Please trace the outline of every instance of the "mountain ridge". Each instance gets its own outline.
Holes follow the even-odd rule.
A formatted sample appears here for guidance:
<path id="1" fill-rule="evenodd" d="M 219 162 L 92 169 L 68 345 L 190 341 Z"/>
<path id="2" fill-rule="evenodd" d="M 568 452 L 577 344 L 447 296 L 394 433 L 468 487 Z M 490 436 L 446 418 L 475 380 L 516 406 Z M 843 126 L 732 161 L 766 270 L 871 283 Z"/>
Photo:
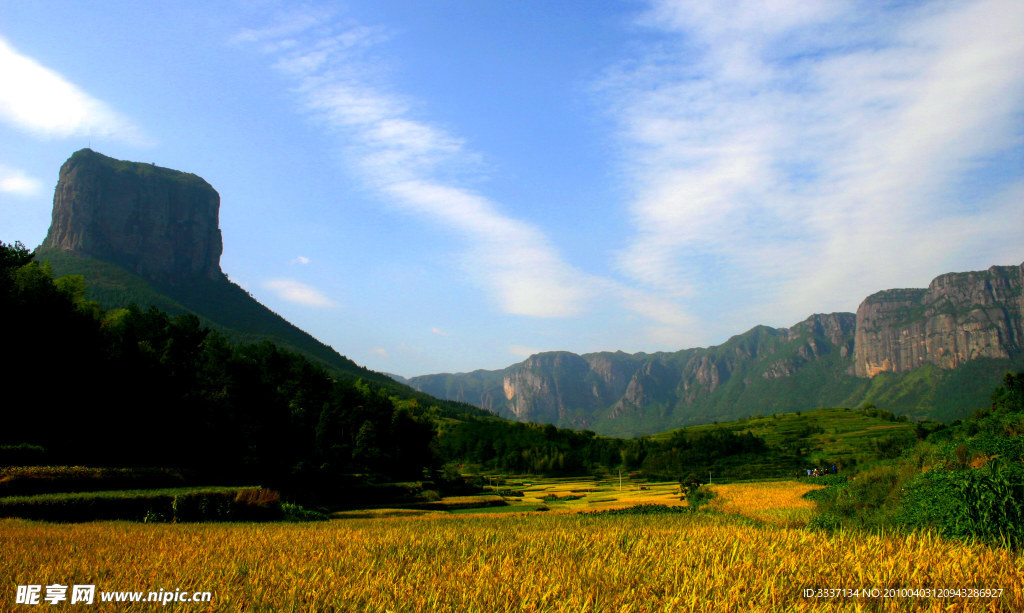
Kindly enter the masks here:
<path id="1" fill-rule="evenodd" d="M 269 340 L 303 354 L 341 376 L 363 378 L 384 386 L 480 407 L 504 417 L 616 435 L 636 435 L 762 413 L 875 403 L 914 417 L 952 419 L 983 405 L 1004 371 L 1024 366 L 1024 266 L 993 266 L 986 271 L 939 275 L 927 288 L 887 290 L 869 295 L 854 313 L 818 313 L 788 328 L 757 326 L 716 346 L 651 353 L 598 352 L 579 355 L 566 351 L 544 352 L 501 370 L 395 378 L 363 368 L 266 308 L 228 278 L 220 268 L 219 193 L 197 175 L 140 163 L 116 160 L 87 149 L 75 152 L 62 167 L 54 197 L 53 222 L 37 253 L 58 275 L 83 274 L 89 296 L 108 308 L 135 303 L 199 315 L 202 321 L 241 343 Z"/>
<path id="2" fill-rule="evenodd" d="M 941 274 L 926 287 L 883 290 L 864 298 L 856 313 L 815 314 L 787 329 L 758 325 L 715 346 L 654 353 L 597 352 L 578 355 L 567 352 L 544 352 L 500 370 L 455 374 L 423 375 L 406 379 L 414 387 L 443 398 L 456 398 L 513 419 L 595 430 L 603 434 L 630 435 L 651 433 L 692 424 L 740 418 L 758 414 L 880 402 L 916 418 L 955 419 L 987 404 L 989 392 L 1005 371 L 1024 366 L 1024 264 L 1017 266 L 993 266 L 985 271 Z"/>

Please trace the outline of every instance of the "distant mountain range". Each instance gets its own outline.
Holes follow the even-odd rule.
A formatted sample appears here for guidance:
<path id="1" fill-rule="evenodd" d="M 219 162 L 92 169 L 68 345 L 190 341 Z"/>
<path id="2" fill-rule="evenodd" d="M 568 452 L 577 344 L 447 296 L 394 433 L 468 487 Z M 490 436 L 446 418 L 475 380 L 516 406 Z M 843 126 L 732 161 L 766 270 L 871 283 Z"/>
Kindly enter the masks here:
<path id="1" fill-rule="evenodd" d="M 759 414 L 870 403 L 919 418 L 954 419 L 988 403 L 988 396 L 1006 370 L 1024 368 L 1024 297 L 1024 266 L 997 266 L 981 272 L 953 273 L 938 277 L 925 289 L 886 290 L 867 297 L 856 313 L 816 314 L 786 330 L 759 326 L 714 347 L 649 354 L 548 352 L 498 371 L 427 375 L 406 380 L 365 369 L 275 314 L 226 277 L 220 267 L 219 194 L 197 175 L 140 163 L 115 160 L 86 148 L 73 154 L 60 169 L 49 233 L 36 252 L 37 261 L 48 261 L 55 275 L 83 274 L 89 297 L 108 309 L 130 305 L 155 306 L 170 313 L 196 313 L 205 324 L 238 342 L 270 341 L 304 355 L 342 377 L 361 378 L 409 397 L 423 394 L 492 411 L 507 418 L 622 435 L 653 433 L 690 424 L 729 420 Z"/>
<path id="2" fill-rule="evenodd" d="M 691 424 L 730 420 L 753 415 L 870 403 L 913 418 L 956 419 L 988 404 L 990 392 L 1006 371 L 1024 367 L 1024 265 L 1020 266 L 994 266 L 986 271 L 948 274 L 938 277 L 925 289 L 901 289 L 878 292 L 865 299 L 856 313 L 817 314 L 785 330 L 759 326 L 712 347 L 653 354 L 608 352 L 579 355 L 567 352 L 544 352 L 502 370 L 418 376 L 406 381 L 427 394 L 477 405 L 509 418 L 618 435 L 647 434 Z"/>

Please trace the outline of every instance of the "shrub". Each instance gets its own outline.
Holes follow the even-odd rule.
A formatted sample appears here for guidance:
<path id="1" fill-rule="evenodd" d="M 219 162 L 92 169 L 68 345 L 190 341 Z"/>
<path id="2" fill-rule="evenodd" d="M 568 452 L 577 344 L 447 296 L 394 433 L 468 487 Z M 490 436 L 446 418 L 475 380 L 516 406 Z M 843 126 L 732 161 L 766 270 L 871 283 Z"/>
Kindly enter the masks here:
<path id="1" fill-rule="evenodd" d="M 901 486 L 910 477 L 906 474 L 911 468 L 906 466 L 887 463 L 874 466 L 859 473 L 854 480 L 841 482 L 813 493 L 809 492 L 806 497 L 818 503 L 819 507 L 818 515 L 830 514 L 861 527 L 878 527 L 889 523 L 900 508 Z"/>
<path id="2" fill-rule="evenodd" d="M 173 501 L 173 521 L 180 522 L 225 521 L 231 519 L 232 511 L 232 503 L 237 494 L 233 491 L 222 492 L 214 491 L 197 491 L 177 495 Z"/>
<path id="3" fill-rule="evenodd" d="M 848 476 L 845 474 L 827 474 L 814 478 L 813 483 L 826 486 L 827 487 L 842 484 L 848 482 Z"/>
<path id="4" fill-rule="evenodd" d="M 283 517 L 279 493 L 275 491 L 263 488 L 250 488 L 239 491 L 234 498 L 232 506 L 232 519 L 244 521 L 273 521 Z"/>
<path id="5" fill-rule="evenodd" d="M 842 527 L 842 519 L 838 516 L 832 513 L 819 513 L 813 517 L 807 525 L 807 529 L 814 531 L 832 532 Z"/>
<path id="6" fill-rule="evenodd" d="M 947 536 L 966 539 L 975 538 L 991 544 L 1020 548 L 1024 545 L 1024 469 L 1018 466 L 1003 467 L 996 458 L 981 469 L 931 470 L 921 475 L 908 485 L 900 518 L 903 523 L 911 527 L 930 527 Z"/>
<path id="7" fill-rule="evenodd" d="M 716 494 L 707 485 L 703 485 L 690 491 L 686 498 L 690 510 L 695 511 L 699 510 L 699 508 L 707 504 L 710 500 L 714 498 Z"/>
<path id="8" fill-rule="evenodd" d="M 620 509 L 614 509 L 595 511 L 587 513 L 588 515 L 605 516 L 632 515 L 653 515 L 666 514 L 685 513 L 689 512 L 689 508 L 678 506 L 671 506 L 647 503 Z"/>
<path id="9" fill-rule="evenodd" d="M 326 521 L 330 518 L 325 514 L 315 510 L 305 508 L 300 505 L 292 503 L 284 503 L 281 505 L 283 516 L 286 521 L 300 522 L 313 521 Z"/>

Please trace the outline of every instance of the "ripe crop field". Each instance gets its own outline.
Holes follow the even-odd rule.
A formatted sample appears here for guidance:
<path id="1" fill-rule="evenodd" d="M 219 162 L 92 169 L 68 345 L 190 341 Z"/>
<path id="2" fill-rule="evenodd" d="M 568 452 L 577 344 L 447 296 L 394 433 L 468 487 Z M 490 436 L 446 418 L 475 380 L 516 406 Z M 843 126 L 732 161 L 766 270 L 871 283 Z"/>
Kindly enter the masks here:
<path id="1" fill-rule="evenodd" d="M 1024 559 L 1020 553 L 945 541 L 928 535 L 886 536 L 839 532 L 832 535 L 754 524 L 717 513 L 624 516 L 544 513 L 469 517 L 446 515 L 339 520 L 304 524 L 146 524 L 114 522 L 63 525 L 14 520 L 0 520 L 0 570 L 3 610 L 33 610 L 14 604 L 16 585 L 95 584 L 97 590 L 212 591 L 211 603 L 58 605 L 46 610 L 191 611 L 518 611 L 806 611 L 861 610 L 899 611 L 1024 610 Z M 962 589 L 961 596 L 934 597 L 899 595 L 906 588 L 922 590 Z M 815 591 L 820 597 L 805 597 L 805 589 L 862 590 L 859 598 Z M 971 596 L 971 589 L 1003 590 L 998 597 Z"/>
<path id="2" fill-rule="evenodd" d="M 643 504 L 652 504 L 685 507 L 686 503 L 680 500 L 680 490 L 678 482 L 636 482 L 625 478 L 621 484 L 616 479 L 572 478 L 538 478 L 509 479 L 497 489 L 506 492 L 516 492 L 516 496 L 504 495 L 502 506 L 494 506 L 495 493 L 491 492 L 475 496 L 459 496 L 445 498 L 431 510 L 388 509 L 345 511 L 333 514 L 338 518 L 361 518 L 403 515 L 436 515 L 438 510 L 463 514 L 510 514 L 546 511 L 556 514 L 618 509 Z"/>
<path id="3" fill-rule="evenodd" d="M 762 522 L 787 527 L 801 527 L 806 525 L 811 518 L 815 507 L 815 503 L 802 497 L 809 491 L 824 487 L 807 481 L 795 482 L 794 481 L 774 482 L 741 483 L 709 486 L 716 496 L 709 504 L 710 509 L 720 511 L 724 513 L 740 515 Z"/>

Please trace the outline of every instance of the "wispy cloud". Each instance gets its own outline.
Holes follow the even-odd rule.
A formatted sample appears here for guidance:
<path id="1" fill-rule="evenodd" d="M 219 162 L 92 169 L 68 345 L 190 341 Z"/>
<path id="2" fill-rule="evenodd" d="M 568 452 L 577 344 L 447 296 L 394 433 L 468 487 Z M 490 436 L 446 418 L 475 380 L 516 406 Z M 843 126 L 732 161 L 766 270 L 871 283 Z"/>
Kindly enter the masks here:
<path id="1" fill-rule="evenodd" d="M 293 279 L 279 278 L 266 280 L 262 285 L 280 298 L 287 301 L 305 306 L 320 308 L 330 308 L 336 306 L 335 302 L 316 289 L 312 287 Z"/>
<path id="2" fill-rule="evenodd" d="M 290 263 L 293 264 L 308 265 L 310 262 L 310 258 L 303 256 L 298 256 L 293 258 Z"/>
<path id="3" fill-rule="evenodd" d="M 446 336 L 444 337 L 450 336 L 450 334 L 436 327 L 432 327 L 431 329 L 431 333 L 432 333 L 439 336 Z"/>
<path id="4" fill-rule="evenodd" d="M 509 216 L 498 204 L 461 185 L 478 163 L 478 157 L 459 139 L 413 113 L 414 104 L 391 89 L 376 67 L 379 62 L 371 54 L 389 35 L 381 29 L 351 23 L 319 13 L 296 15 L 262 29 L 248 30 L 234 38 L 236 42 L 255 44 L 269 54 L 275 68 L 292 79 L 300 106 L 316 121 L 336 133 L 346 152 L 347 164 L 356 169 L 361 179 L 393 207 L 420 216 L 458 235 L 464 243 L 462 263 L 470 278 L 487 290 L 505 313 L 541 317 L 562 317 L 579 313 L 588 297 L 588 280 L 564 261 L 538 228 Z"/>
<path id="5" fill-rule="evenodd" d="M 38 193 L 42 190 L 42 181 L 29 176 L 22 170 L 0 165 L 0 193 L 6 193 L 21 196 L 32 196 Z"/>
<path id="6" fill-rule="evenodd" d="M 517 358 L 524 360 L 540 352 L 540 350 L 531 347 L 520 345 L 511 345 L 506 348 L 508 353 Z"/>
<path id="7" fill-rule="evenodd" d="M 852 308 L 870 291 L 924 279 L 947 266 L 962 266 L 965 253 L 980 262 L 998 263 L 1008 256 L 1020 258 L 1018 232 L 1022 224 L 1020 157 L 1024 100 L 1024 4 L 1011 0 L 918 3 L 883 10 L 873 3 L 747 0 L 724 2 L 655 1 L 640 22 L 663 35 L 662 44 L 610 73 L 601 90 L 620 126 L 627 170 L 635 196 L 630 203 L 635 236 L 617 258 L 620 270 L 639 285 L 669 299 L 709 310 L 727 327 L 771 319 L 795 322 L 815 309 Z M 1016 153 L 1016 171 L 998 173 L 993 168 L 1007 163 Z"/>
<path id="8" fill-rule="evenodd" d="M 0 119 L 18 128 L 43 137 L 95 136 L 135 145 L 151 145 L 151 139 L 132 120 L 117 112 L 107 104 L 91 96 L 56 72 L 21 54 L 0 37 Z"/>

